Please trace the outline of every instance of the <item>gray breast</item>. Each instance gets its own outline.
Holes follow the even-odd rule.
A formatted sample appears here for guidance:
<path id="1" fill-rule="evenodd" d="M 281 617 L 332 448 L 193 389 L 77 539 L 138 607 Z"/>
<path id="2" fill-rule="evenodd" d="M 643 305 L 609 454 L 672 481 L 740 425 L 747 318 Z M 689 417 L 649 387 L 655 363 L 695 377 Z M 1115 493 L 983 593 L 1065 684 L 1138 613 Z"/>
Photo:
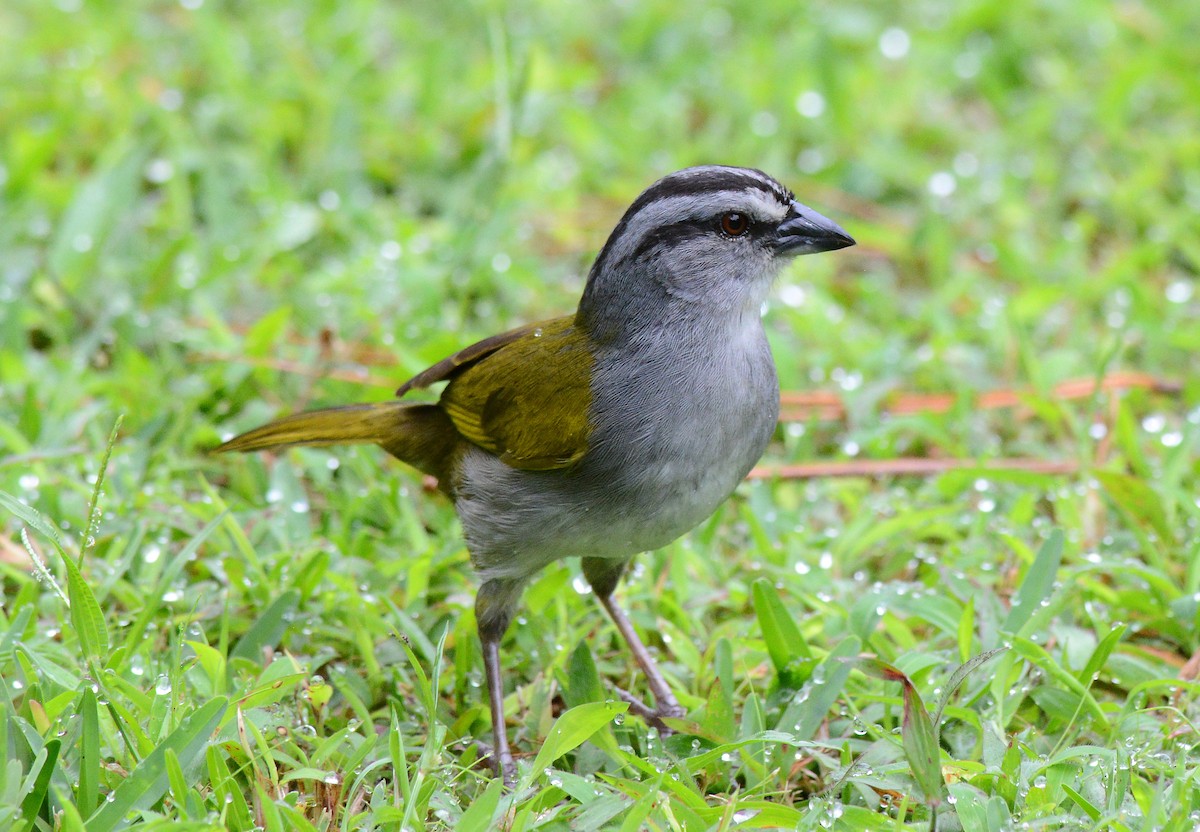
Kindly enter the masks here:
<path id="1" fill-rule="evenodd" d="M 576 555 L 621 558 L 663 546 L 702 522 L 728 497 L 765 450 L 778 416 L 778 387 L 774 365 L 757 316 L 750 326 L 712 338 L 698 333 L 691 342 L 645 343 L 638 349 L 597 355 L 593 380 L 594 425 L 589 452 L 573 471 L 517 472 L 483 451 L 471 451 L 463 461 L 457 504 L 473 562 L 484 578 L 528 576 L 555 559 Z"/>
<path id="2" fill-rule="evenodd" d="M 644 548 L 661 546 L 703 521 L 732 491 L 761 456 L 771 436 L 778 413 L 778 387 L 772 358 L 757 318 L 749 331 L 678 345 L 678 349 L 657 351 L 635 366 L 634 381 L 628 379 L 631 362 L 625 355 L 623 369 L 609 372 L 599 366 L 594 391 L 598 419 L 609 424 L 596 430 L 594 463 L 600 476 L 623 483 L 631 506 L 658 522 L 648 524 Z"/>

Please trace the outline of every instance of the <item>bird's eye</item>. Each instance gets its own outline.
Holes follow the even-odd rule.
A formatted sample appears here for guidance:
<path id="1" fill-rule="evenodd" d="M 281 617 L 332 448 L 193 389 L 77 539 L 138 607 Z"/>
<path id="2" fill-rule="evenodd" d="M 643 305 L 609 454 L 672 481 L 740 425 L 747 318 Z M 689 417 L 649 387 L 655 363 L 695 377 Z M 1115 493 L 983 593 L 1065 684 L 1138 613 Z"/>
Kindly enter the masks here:
<path id="1" fill-rule="evenodd" d="M 723 215 L 720 220 L 720 230 L 726 235 L 732 237 L 739 237 L 747 233 L 750 227 L 750 222 L 749 218 L 746 214 L 738 212 L 728 212 Z"/>

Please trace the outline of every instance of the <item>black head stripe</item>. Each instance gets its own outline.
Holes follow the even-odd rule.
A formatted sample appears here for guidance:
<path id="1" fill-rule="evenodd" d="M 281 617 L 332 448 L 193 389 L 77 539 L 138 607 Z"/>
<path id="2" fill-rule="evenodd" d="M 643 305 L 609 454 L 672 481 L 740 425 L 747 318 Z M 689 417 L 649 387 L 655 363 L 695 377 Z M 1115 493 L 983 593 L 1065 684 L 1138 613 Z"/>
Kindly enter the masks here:
<path id="1" fill-rule="evenodd" d="M 623 259 L 637 261 L 650 252 L 661 247 L 676 245 L 686 240 L 701 236 L 712 232 L 712 224 L 705 221 L 692 219 L 669 224 L 658 227 L 643 237 L 633 252 Z"/>
<path id="2" fill-rule="evenodd" d="M 706 166 L 686 169 L 667 176 L 652 185 L 637 198 L 625 213 L 613 231 L 592 267 L 593 272 L 603 268 L 609 256 L 615 241 L 621 239 L 633 217 L 653 203 L 663 199 L 698 195 L 720 191 L 741 190 L 758 190 L 772 197 L 785 207 L 789 207 L 794 198 L 792 193 L 770 176 L 756 169 L 719 166 Z M 689 231 L 679 228 L 679 232 L 690 237 Z M 664 240 L 660 235 L 656 241 L 660 243 Z M 644 244 L 638 251 L 646 249 Z"/>
<path id="3" fill-rule="evenodd" d="M 679 196 L 689 196 L 726 190 L 759 190 L 773 197 L 784 207 L 789 206 L 793 196 L 781 184 L 761 171 L 752 169 L 717 167 L 690 168 L 661 179 L 640 195 L 625 214 L 626 218 L 631 218 L 648 205 L 661 199 Z"/>

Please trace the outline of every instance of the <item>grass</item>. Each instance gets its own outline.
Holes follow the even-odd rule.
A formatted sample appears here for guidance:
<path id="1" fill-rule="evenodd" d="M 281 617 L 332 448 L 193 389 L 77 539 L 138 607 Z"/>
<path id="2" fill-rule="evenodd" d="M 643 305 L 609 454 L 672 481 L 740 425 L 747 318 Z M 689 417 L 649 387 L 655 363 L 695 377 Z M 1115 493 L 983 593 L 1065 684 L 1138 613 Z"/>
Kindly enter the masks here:
<path id="1" fill-rule="evenodd" d="M 493 829 L 927 829 L 957 829 L 1194 829 L 1200 812 L 1195 655 L 1200 644 L 1200 250 L 1199 27 L 1190 2 L 761 3 L 678 11 L 675 4 L 450 4 L 15 1 L 0 8 L 0 485 L 0 704 L 0 827 L 18 829 Z M 399 381 L 477 337 L 573 308 L 589 262 L 625 205 L 658 174 L 708 160 L 770 170 L 859 239 L 857 249 L 802 261 L 783 277 L 766 316 L 784 388 L 839 391 L 847 418 L 785 424 L 765 462 L 940 456 L 976 460 L 977 467 L 930 477 L 756 480 L 691 535 L 641 559 L 620 594 L 690 712 L 688 729 L 664 739 L 613 704 L 610 684 L 642 690 L 633 664 L 569 561 L 537 579 L 505 644 L 509 729 L 521 759 L 524 788 L 502 795 L 472 743 L 489 732 L 467 557 L 450 507 L 371 448 L 229 460 L 204 454 L 220 437 L 306 405 L 386 398 Z M 1064 401 L 1053 386 L 1122 369 L 1179 381 L 1175 396 L 1138 389 Z M 947 412 L 889 413 L 897 390 L 956 394 Z M 1073 461 L 1070 476 L 1001 470 L 1003 456 Z M 1019 409 L 980 410 L 973 396 L 1003 386 L 1026 390 Z"/>

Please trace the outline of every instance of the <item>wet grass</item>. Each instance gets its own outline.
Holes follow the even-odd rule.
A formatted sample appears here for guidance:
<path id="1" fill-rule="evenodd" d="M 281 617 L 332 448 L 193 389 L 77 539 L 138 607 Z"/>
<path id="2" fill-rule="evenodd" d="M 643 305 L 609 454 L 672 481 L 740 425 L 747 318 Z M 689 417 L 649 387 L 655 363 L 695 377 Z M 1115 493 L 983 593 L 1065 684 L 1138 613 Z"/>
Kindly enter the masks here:
<path id="1" fill-rule="evenodd" d="M 503 4 L 223 3 L 44 4 L 21 0 L 0 8 L 0 485 L 0 682 L 0 826 L 20 829 L 145 827 L 351 829 L 530 829 L 929 828 L 934 803 L 943 828 L 1188 829 L 1200 815 L 1195 656 L 1200 643 L 1200 230 L 1200 30 L 1190 3 L 757 4 L 680 14 L 674 4 L 509 8 Z M 521 760 L 524 789 L 501 795 L 472 742 L 490 734 L 472 612 L 473 582 L 452 510 L 414 475 L 367 448 L 229 460 L 204 453 L 223 436 L 303 406 L 387 397 L 399 381 L 477 337 L 573 308 L 590 260 L 627 202 L 659 174 L 712 161 L 761 166 L 856 235 L 858 248 L 801 261 L 784 276 L 766 315 L 784 388 L 838 391 L 847 416 L 784 425 L 764 462 L 961 457 L 976 467 L 935 476 L 754 480 L 691 536 L 642 558 L 620 593 L 690 714 L 686 729 L 667 739 L 614 712 L 611 685 L 643 690 L 636 670 L 570 562 L 550 567 L 526 593 L 523 616 L 505 640 L 509 729 Z M 1129 370 L 1179 382 L 1177 393 L 1126 388 L 1066 401 L 1055 384 Z M 949 410 L 899 413 L 888 408 L 898 390 L 954 394 Z M 1068 475 L 1002 470 L 1006 456 L 1075 463 Z M 974 397 L 997 387 L 1023 390 L 1019 407 L 985 411 Z M 125 418 L 103 466 L 115 420 Z"/>

